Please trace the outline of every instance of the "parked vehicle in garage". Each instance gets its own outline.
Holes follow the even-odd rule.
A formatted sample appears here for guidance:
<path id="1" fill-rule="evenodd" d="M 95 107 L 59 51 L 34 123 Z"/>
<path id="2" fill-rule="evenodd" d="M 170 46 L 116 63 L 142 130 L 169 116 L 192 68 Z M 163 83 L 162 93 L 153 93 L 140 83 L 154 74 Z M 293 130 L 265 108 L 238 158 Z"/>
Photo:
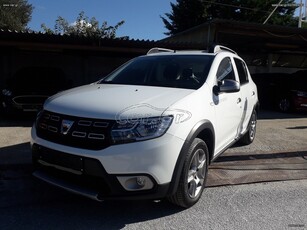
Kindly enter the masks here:
<path id="1" fill-rule="evenodd" d="M 292 74 L 278 73 L 269 73 L 255 74 L 252 76 L 258 88 L 259 98 L 262 107 L 271 108 L 277 109 L 282 112 L 288 112 L 296 110 L 307 110 L 307 70 L 301 70 Z"/>
<path id="2" fill-rule="evenodd" d="M 217 45 L 212 52 L 198 51 L 177 51 L 158 48 L 151 49 L 148 54 L 131 60 L 98 82 L 62 92 L 49 98 L 44 105 L 43 111 L 39 114 L 31 132 L 31 142 L 33 161 L 36 170 L 34 174 L 37 178 L 72 192 L 100 201 L 107 199 L 158 199 L 166 197 L 175 204 L 184 207 L 189 207 L 195 204 L 200 198 L 206 183 L 208 165 L 235 142 L 240 141 L 245 144 L 251 144 L 255 137 L 258 105 L 257 90 L 245 63 L 233 50 Z"/>
<path id="3" fill-rule="evenodd" d="M 10 113 L 27 112 L 36 112 L 42 109 L 43 104 L 48 97 L 52 95 L 69 87 L 69 83 L 65 76 L 64 72 L 60 69 L 56 68 L 44 67 L 26 67 L 18 70 L 15 75 L 11 78 L 7 80 L 6 85 L 2 90 L 1 88 L 0 97 L 1 102 L 0 104 L 1 110 L 5 113 L 12 114 Z"/>
<path id="4" fill-rule="evenodd" d="M 291 75 L 291 93 L 289 97 L 285 99 L 284 103 L 286 110 L 289 106 L 291 111 L 292 107 L 293 109 L 298 110 L 307 110 L 307 70 L 301 70 L 296 72 Z"/>

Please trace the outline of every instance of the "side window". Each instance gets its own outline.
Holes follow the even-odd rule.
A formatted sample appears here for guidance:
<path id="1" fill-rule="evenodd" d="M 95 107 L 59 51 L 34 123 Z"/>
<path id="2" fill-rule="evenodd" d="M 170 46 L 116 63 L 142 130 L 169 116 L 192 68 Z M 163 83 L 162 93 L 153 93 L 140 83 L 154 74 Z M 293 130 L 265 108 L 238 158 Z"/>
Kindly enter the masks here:
<path id="1" fill-rule="evenodd" d="M 232 60 L 228 57 L 222 60 L 218 68 L 217 75 L 216 73 L 217 79 L 217 81 L 222 81 L 226 79 L 235 80 L 236 80 L 235 77 L 231 61 Z"/>
<path id="2" fill-rule="evenodd" d="M 249 81 L 248 77 L 247 68 L 244 62 L 243 62 L 239 59 L 234 58 L 235 62 L 237 68 L 240 81 L 240 85 L 242 85 L 248 82 Z"/>

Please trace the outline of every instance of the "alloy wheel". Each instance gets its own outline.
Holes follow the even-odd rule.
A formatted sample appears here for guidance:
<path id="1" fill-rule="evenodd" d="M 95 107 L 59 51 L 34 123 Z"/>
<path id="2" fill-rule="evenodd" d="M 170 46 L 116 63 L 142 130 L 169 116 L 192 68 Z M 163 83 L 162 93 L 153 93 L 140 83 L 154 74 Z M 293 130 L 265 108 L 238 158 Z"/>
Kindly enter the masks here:
<path id="1" fill-rule="evenodd" d="M 191 198 L 194 198 L 198 196 L 202 189 L 205 180 L 207 163 L 206 165 L 206 156 L 205 152 L 201 149 L 198 149 L 194 154 L 193 158 L 192 158 L 188 172 L 187 182 L 188 184 L 188 193 Z"/>

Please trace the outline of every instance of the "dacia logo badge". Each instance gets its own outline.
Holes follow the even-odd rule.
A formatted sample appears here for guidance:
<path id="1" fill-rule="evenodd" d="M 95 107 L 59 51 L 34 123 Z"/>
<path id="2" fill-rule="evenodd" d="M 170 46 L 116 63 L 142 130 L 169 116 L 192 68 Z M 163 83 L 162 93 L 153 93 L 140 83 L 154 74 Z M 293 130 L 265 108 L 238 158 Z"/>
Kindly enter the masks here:
<path id="1" fill-rule="evenodd" d="M 62 134 L 66 135 L 69 131 L 74 123 L 74 121 L 68 120 L 62 120 L 61 131 Z"/>

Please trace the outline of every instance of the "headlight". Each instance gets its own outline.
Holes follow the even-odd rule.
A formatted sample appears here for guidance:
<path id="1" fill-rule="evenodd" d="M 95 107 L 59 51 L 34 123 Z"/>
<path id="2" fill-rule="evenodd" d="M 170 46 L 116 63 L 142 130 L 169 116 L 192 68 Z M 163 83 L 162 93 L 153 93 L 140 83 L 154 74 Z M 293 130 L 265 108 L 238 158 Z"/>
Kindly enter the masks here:
<path id="1" fill-rule="evenodd" d="M 3 88 L 2 93 L 4 96 L 8 96 L 8 97 L 12 96 L 12 92 L 10 90 L 4 89 Z"/>
<path id="2" fill-rule="evenodd" d="M 141 141 L 156 138 L 162 136 L 167 130 L 170 126 L 173 120 L 173 116 L 165 116 L 163 117 L 157 117 L 137 119 L 133 119 L 133 121 L 127 121 L 123 124 L 119 122 L 114 125 L 112 129 L 111 133 L 114 143 L 125 143 L 137 141 Z"/>

